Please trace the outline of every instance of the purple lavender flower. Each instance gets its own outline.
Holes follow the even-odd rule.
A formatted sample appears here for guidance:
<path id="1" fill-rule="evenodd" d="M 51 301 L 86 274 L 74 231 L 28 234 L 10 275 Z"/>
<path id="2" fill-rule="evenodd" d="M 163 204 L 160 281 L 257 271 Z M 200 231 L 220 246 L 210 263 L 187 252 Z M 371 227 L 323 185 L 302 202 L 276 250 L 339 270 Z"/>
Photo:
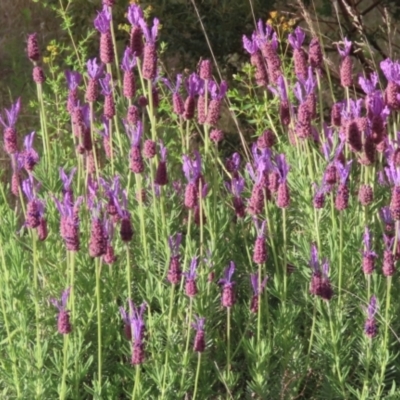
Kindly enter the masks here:
<path id="1" fill-rule="evenodd" d="M 379 79 L 378 74 L 374 72 L 370 74 L 370 78 L 369 79 L 360 75 L 358 81 L 359 84 L 366 95 L 365 100 L 365 106 L 367 110 L 368 117 L 371 118 L 371 114 L 372 102 L 373 98 L 376 94 L 380 94 L 380 92 L 376 90 L 376 87 L 378 83 Z"/>
<path id="2" fill-rule="evenodd" d="M 200 78 L 204 80 L 208 80 L 212 79 L 212 61 L 209 59 L 203 59 L 199 64 L 199 74 Z"/>
<path id="3" fill-rule="evenodd" d="M 157 61 L 156 42 L 158 31 L 159 20 L 155 17 L 153 20 L 153 25 L 150 30 L 144 19 L 139 19 L 139 24 L 143 32 L 145 39 L 142 73 L 144 79 L 152 80 L 156 77 L 157 73 Z"/>
<path id="4" fill-rule="evenodd" d="M 143 127 L 141 121 L 138 121 L 135 127 L 125 123 L 125 129 L 127 134 L 130 139 L 131 143 L 130 158 L 130 168 L 133 173 L 139 174 L 144 171 L 144 166 L 143 159 L 141 153 L 141 140 L 143 133 Z"/>
<path id="5" fill-rule="evenodd" d="M 228 172 L 231 173 L 233 178 L 235 178 L 239 176 L 238 174 L 240 166 L 241 158 L 239 153 L 235 153 L 230 156 L 232 157 L 227 158 L 225 162 L 225 166 Z"/>
<path id="6" fill-rule="evenodd" d="M 167 278 L 170 283 L 174 285 L 180 283 L 182 275 L 179 249 L 182 239 L 182 235 L 183 234 L 179 233 L 174 236 L 170 236 L 168 239 L 168 244 L 170 248 L 171 252 L 169 263 L 169 268 Z"/>
<path id="7" fill-rule="evenodd" d="M 98 130 L 99 135 L 102 136 L 103 140 L 103 146 L 105 154 L 107 158 L 111 158 L 111 141 L 112 139 L 110 133 L 110 126 L 108 121 L 106 117 L 103 115 L 102 120 L 103 128 L 102 130 Z"/>
<path id="8" fill-rule="evenodd" d="M 396 166 L 392 163 L 390 163 L 389 167 L 386 167 L 385 170 L 389 182 L 393 183 L 394 187 L 392 188 L 392 192 L 390 206 L 391 215 L 394 220 L 400 220 L 400 172 Z"/>
<path id="9" fill-rule="evenodd" d="M 12 167 L 13 171 L 11 181 L 11 192 L 15 197 L 19 197 L 19 192 L 21 185 L 21 171 L 23 167 L 23 157 L 21 157 L 19 153 L 16 153 L 15 156 L 14 160 L 12 160 Z"/>
<path id="10" fill-rule="evenodd" d="M 40 202 L 38 206 L 39 216 L 39 224 L 37 227 L 38 239 L 41 241 L 47 240 L 46 239 L 48 235 L 47 222 L 47 221 L 44 216 L 44 203 Z"/>
<path id="11" fill-rule="evenodd" d="M 34 34 L 29 34 L 27 38 L 27 47 L 26 49 L 28 58 L 34 63 L 36 63 L 40 58 L 40 52 L 38 43 L 37 38 L 37 33 L 32 33 Z"/>
<path id="12" fill-rule="evenodd" d="M 253 292 L 253 296 L 251 300 L 250 310 L 253 314 L 258 312 L 259 304 L 259 299 L 266 285 L 268 280 L 268 276 L 266 276 L 261 282 L 261 276 L 257 273 L 252 273 L 254 274 L 250 274 L 250 279 L 252 287 Z"/>
<path id="13" fill-rule="evenodd" d="M 107 220 L 105 223 L 106 245 L 106 250 L 104 255 L 103 256 L 103 261 L 107 264 L 111 265 L 112 264 L 117 260 L 117 256 L 114 253 L 114 248 L 112 244 L 112 241 L 114 233 L 114 226 L 111 220 Z"/>
<path id="14" fill-rule="evenodd" d="M 287 208 L 290 203 L 290 195 L 289 188 L 287 182 L 287 176 L 290 168 L 286 161 L 286 158 L 284 154 L 280 154 L 275 157 L 276 166 L 280 176 L 276 202 L 277 206 L 281 208 Z"/>
<path id="15" fill-rule="evenodd" d="M 36 228 L 40 225 L 41 211 L 41 207 L 43 206 L 42 201 L 37 198 L 36 193 L 40 185 L 39 183 L 35 184 L 32 175 L 27 179 L 22 182 L 22 188 L 28 200 L 27 208 L 26 213 L 26 217 L 24 225 L 30 228 Z"/>
<path id="16" fill-rule="evenodd" d="M 104 72 L 104 64 L 97 64 L 97 60 L 96 58 L 88 60 L 86 66 L 87 64 L 87 69 L 89 77 L 89 82 L 86 91 L 85 97 L 87 102 L 95 102 L 97 99 L 99 94 L 98 83 L 99 79 L 103 76 Z"/>
<path id="17" fill-rule="evenodd" d="M 235 265 L 233 261 L 231 261 L 229 266 L 225 269 L 224 278 L 220 279 L 217 284 L 222 284 L 222 290 L 221 303 L 223 307 L 229 308 L 233 306 L 235 302 L 235 293 L 233 288 L 235 284 L 235 282 L 231 280 L 233 274 L 235 270 Z"/>
<path id="18" fill-rule="evenodd" d="M 255 242 L 253 254 L 253 261 L 258 264 L 263 264 L 266 262 L 267 258 L 267 252 L 265 235 L 266 221 L 263 221 L 260 225 L 258 220 L 254 217 L 253 216 L 253 221 L 255 225 L 257 233 L 257 237 Z"/>
<path id="19" fill-rule="evenodd" d="M 344 87 L 350 87 L 353 85 L 352 70 L 352 60 L 350 56 L 352 46 L 352 42 L 345 38 L 344 39 L 344 46 L 343 50 L 338 46 L 338 51 L 342 58 L 342 62 L 340 68 L 340 73 L 341 85 Z"/>
<path id="20" fill-rule="evenodd" d="M 243 177 L 238 176 L 232 178 L 231 182 L 225 182 L 225 186 L 229 192 L 233 195 L 233 206 L 235 211 L 236 217 L 240 218 L 244 218 L 245 214 L 245 206 L 241 195 L 244 189 L 245 181 Z"/>
<path id="21" fill-rule="evenodd" d="M 162 80 L 166 85 L 172 92 L 172 96 L 173 108 L 174 113 L 178 115 L 183 115 L 185 111 L 185 108 L 183 100 L 179 92 L 182 82 L 182 74 L 177 74 L 176 79 L 176 84 L 174 88 L 171 83 L 168 79 L 164 78 Z"/>
<path id="22" fill-rule="evenodd" d="M 103 256 L 106 252 L 107 246 L 107 239 L 104 221 L 101 217 L 101 209 L 99 204 L 96 206 L 92 206 L 91 209 L 92 218 L 91 219 L 91 226 L 89 244 L 89 255 L 94 258 Z"/>
<path id="23" fill-rule="evenodd" d="M 392 60 L 388 58 L 380 63 L 380 67 L 388 81 L 388 84 L 385 90 L 385 100 L 388 107 L 393 110 L 400 110 L 400 63 Z"/>
<path id="24" fill-rule="evenodd" d="M 243 46 L 250 55 L 250 63 L 256 68 L 255 75 L 256 83 L 260 86 L 267 86 L 269 82 L 267 68 L 266 63 L 263 58 L 260 50 L 258 44 L 257 37 L 254 32 L 250 41 L 244 34 L 242 38 Z"/>
<path id="25" fill-rule="evenodd" d="M 108 7 L 104 6 L 102 11 L 98 13 L 97 17 L 94 21 L 94 25 L 96 29 L 100 32 L 100 57 L 101 61 L 105 64 L 109 64 L 113 62 L 114 52 L 111 33 L 111 21 L 112 17 Z"/>
<path id="26" fill-rule="evenodd" d="M 183 171 L 188 183 L 186 187 L 185 194 L 185 206 L 190 209 L 194 209 L 198 202 L 199 190 L 199 183 L 202 177 L 201 172 L 201 157 L 198 151 L 195 151 L 195 160 L 191 160 L 187 155 L 183 155 Z"/>
<path id="27" fill-rule="evenodd" d="M 375 268 L 374 264 L 377 257 L 376 253 L 372 251 L 371 246 L 371 236 L 370 231 L 368 227 L 365 227 L 364 235 L 363 237 L 364 249 L 365 249 L 362 253 L 363 257 L 362 262 L 362 267 L 364 274 L 368 275 L 372 274 Z"/>
<path id="28" fill-rule="evenodd" d="M 15 127 L 20 109 L 20 97 L 14 104 L 13 104 L 9 110 L 7 109 L 4 110 L 7 118 L 7 122 L 0 117 L 0 122 L 4 128 L 3 135 L 4 133 L 4 147 L 5 151 L 9 154 L 13 154 L 18 151 L 17 140 L 17 132 Z"/>
<path id="29" fill-rule="evenodd" d="M 323 61 L 323 55 L 322 51 L 321 46 L 317 37 L 313 37 L 310 42 L 309 47 L 309 58 L 308 58 L 310 66 L 315 70 L 316 69 L 320 69 L 322 65 Z"/>
<path id="30" fill-rule="evenodd" d="M 312 120 L 317 117 L 316 108 L 316 94 L 315 96 L 316 81 L 311 67 L 308 67 L 307 71 L 307 75 L 306 79 L 300 78 L 298 84 L 295 85 L 295 93 L 301 103 L 305 103 Z M 304 96 L 302 95 L 304 91 Z"/>
<path id="31" fill-rule="evenodd" d="M 371 339 L 375 337 L 378 333 L 378 329 L 376 321 L 375 316 L 378 310 L 378 308 L 376 296 L 372 295 L 369 304 L 366 310 L 367 312 L 367 319 L 365 323 L 364 329 L 365 335 Z"/>
<path id="32" fill-rule="evenodd" d="M 62 292 L 61 302 L 54 298 L 50 299 L 51 304 L 56 307 L 59 311 L 58 316 L 58 332 L 61 334 L 68 334 L 72 332 L 72 327 L 70 321 L 69 311 L 66 309 L 67 303 L 71 288 L 69 288 Z"/>
<path id="33" fill-rule="evenodd" d="M 68 177 L 63 168 L 59 168 L 60 179 L 62 180 L 63 186 L 63 191 L 64 197 L 67 193 L 71 202 L 73 202 L 73 191 L 71 187 L 72 181 L 77 169 L 75 166 L 74 168 L 72 168 L 70 173 Z"/>
<path id="34" fill-rule="evenodd" d="M 394 237 L 390 237 L 384 234 L 383 236 L 384 238 L 384 243 L 385 247 L 383 257 L 383 264 L 382 271 L 384 276 L 387 277 L 394 275 L 396 271 L 395 262 L 395 258 L 393 252 L 394 241 L 395 239 Z"/>
<path id="35" fill-rule="evenodd" d="M 113 90 L 111 82 L 111 76 L 108 72 L 104 78 L 99 80 L 100 84 L 102 88 L 102 94 L 105 96 L 104 101 L 103 115 L 108 119 L 112 119 L 115 115 L 115 106 L 113 96 Z"/>
<path id="36" fill-rule="evenodd" d="M 143 52 L 143 33 L 140 21 L 143 20 L 143 12 L 140 6 L 135 4 L 131 4 L 128 9 L 127 15 L 127 19 L 128 19 L 132 27 L 130 37 L 130 48 L 133 54 L 137 57 L 141 57 Z"/>
<path id="37" fill-rule="evenodd" d="M 148 159 L 154 158 L 156 155 L 156 142 L 150 139 L 146 139 L 144 143 L 143 150 L 143 156 Z"/>
<path id="38" fill-rule="evenodd" d="M 327 260 L 323 258 L 321 265 L 318 259 L 318 251 L 316 245 L 312 243 L 311 250 L 311 256 L 309 264 L 312 270 L 312 275 L 310 287 L 310 294 L 318 296 L 325 300 L 329 301 L 333 297 L 333 292 L 328 275 L 329 271 L 329 264 Z"/>
<path id="39" fill-rule="evenodd" d="M 107 213 L 111 218 L 114 223 L 119 221 L 120 218 L 117 206 L 114 202 L 118 200 L 120 193 L 120 176 L 115 176 L 110 184 L 100 177 L 100 183 L 104 189 L 105 193 L 108 198 L 108 202 L 106 208 Z"/>
<path id="40" fill-rule="evenodd" d="M 322 184 L 319 187 L 315 184 L 313 185 L 315 189 L 315 192 L 313 200 L 313 205 L 315 209 L 321 209 L 324 207 L 325 201 L 325 196 L 329 189 L 329 188 L 323 180 Z"/>
<path id="41" fill-rule="evenodd" d="M 221 142 L 222 142 L 224 138 L 224 134 L 222 130 L 218 129 L 212 129 L 210 132 L 209 136 L 210 140 L 216 144 L 216 145 Z"/>
<path id="42" fill-rule="evenodd" d="M 206 346 L 205 339 L 205 332 L 204 328 L 205 324 L 205 318 L 201 318 L 195 315 L 194 317 L 196 322 L 192 323 L 192 327 L 196 330 L 196 334 L 194 340 L 193 350 L 200 353 L 204 352 Z"/>
<path id="43" fill-rule="evenodd" d="M 136 65 L 136 58 L 134 54 L 128 46 L 125 50 L 123 59 L 121 65 L 122 70 L 124 71 L 123 80 L 123 94 L 126 98 L 130 99 L 134 97 L 136 92 L 136 88 L 135 77 L 133 69 Z"/>
<path id="44" fill-rule="evenodd" d="M 281 75 L 281 62 L 279 57 L 277 53 L 278 41 L 277 34 L 269 24 L 264 24 L 262 20 L 259 20 L 256 33 L 258 44 L 265 59 L 267 63 L 267 68 L 269 77 L 269 81 L 273 84 L 276 84 L 279 76 Z"/>
<path id="45" fill-rule="evenodd" d="M 121 240 L 126 243 L 131 241 L 134 233 L 131 220 L 131 215 L 127 208 L 128 204 L 126 191 L 123 191 L 121 195 L 122 199 L 121 205 L 117 197 L 113 193 L 113 202 L 118 212 L 120 219 L 121 224 L 120 227 L 120 234 Z"/>
<path id="46" fill-rule="evenodd" d="M 228 87 L 226 82 L 222 81 L 218 90 L 217 84 L 213 81 L 209 81 L 209 88 L 211 99 L 208 110 L 206 121 L 210 126 L 216 126 L 217 123 L 220 116 L 220 110 L 222 101 L 227 91 Z"/>
<path id="47" fill-rule="evenodd" d="M 293 49 L 293 57 L 294 63 L 295 73 L 297 77 L 303 79 L 307 79 L 307 57 L 305 52 L 302 46 L 305 38 L 305 34 L 303 30 L 298 26 L 293 33 L 288 35 L 288 40 Z"/>
<path id="48" fill-rule="evenodd" d="M 22 154 L 24 165 L 25 170 L 30 173 L 32 172 L 35 166 L 39 161 L 39 156 L 35 149 L 33 147 L 33 142 L 35 134 L 35 132 L 34 131 L 25 137 L 24 142 L 24 146 L 25 148 Z"/>
<path id="49" fill-rule="evenodd" d="M 131 365 L 137 365 L 141 364 L 145 361 L 144 342 L 145 326 L 143 318 L 144 312 L 146 308 L 146 303 L 142 303 L 140 308 L 135 307 L 134 303 L 129 299 L 129 313 L 127 313 L 121 306 L 120 310 L 123 320 L 125 324 L 125 332 L 126 336 L 130 335 L 129 339 L 133 338 L 132 339 L 132 352 Z"/>
<path id="50" fill-rule="evenodd" d="M 80 246 L 79 231 L 79 209 L 80 205 L 83 201 L 83 197 L 81 196 L 77 198 L 75 202 L 72 202 L 70 198 L 68 192 L 64 196 L 62 203 L 57 199 L 53 197 L 53 199 L 59 212 L 61 216 L 60 225 L 60 233 L 65 243 L 67 250 L 75 252 L 79 251 Z"/>
<path id="51" fill-rule="evenodd" d="M 364 206 L 366 206 L 372 203 L 373 199 L 373 188 L 370 186 L 372 185 L 364 184 L 362 186 L 361 184 L 358 194 L 358 201 L 359 199 L 361 205 Z"/>
<path id="52" fill-rule="evenodd" d="M 189 271 L 182 274 L 186 277 L 185 288 L 186 295 L 190 297 L 194 297 L 198 292 L 196 282 L 198 263 L 199 262 L 198 257 L 193 257 L 190 264 Z"/>
<path id="53" fill-rule="evenodd" d="M 345 166 L 339 162 L 336 163 L 336 167 L 338 171 L 340 177 L 335 200 L 335 208 L 340 211 L 344 210 L 348 207 L 349 195 L 349 189 L 347 183 L 351 167 L 352 161 L 349 161 Z"/>
<path id="54" fill-rule="evenodd" d="M 386 206 L 384 207 L 382 207 L 379 211 L 379 215 L 384 225 L 385 231 L 388 232 L 392 232 L 394 228 L 395 221 L 393 219 L 391 214 L 390 207 Z"/>
<path id="55" fill-rule="evenodd" d="M 184 103 L 184 111 L 183 116 L 186 120 L 190 120 L 194 117 L 195 109 L 195 96 L 201 92 L 203 82 L 196 73 L 192 73 L 186 81 L 186 88 L 188 93 L 188 97 L 186 99 Z"/>
<path id="56" fill-rule="evenodd" d="M 275 133 L 271 130 L 267 129 L 258 137 L 257 142 L 257 147 L 262 150 L 262 149 L 269 148 L 273 147 L 276 141 L 276 137 Z"/>
<path id="57" fill-rule="evenodd" d="M 331 111 L 331 125 L 334 126 L 338 127 L 341 126 L 341 114 L 344 107 L 344 103 L 342 102 L 337 102 L 333 104 Z"/>
<path id="58" fill-rule="evenodd" d="M 68 90 L 67 109 L 70 114 L 72 113 L 79 100 L 78 97 L 78 88 L 80 84 L 82 79 L 82 75 L 79 72 L 75 71 L 67 70 L 65 71 L 65 75 L 67 82 Z"/>
<path id="59" fill-rule="evenodd" d="M 268 86 L 268 89 L 276 96 L 280 98 L 279 114 L 281 123 L 285 126 L 288 126 L 290 123 L 290 109 L 289 100 L 287 92 L 285 78 L 281 75 L 276 78 L 276 89 L 272 86 Z"/>
<path id="60" fill-rule="evenodd" d="M 34 82 L 38 84 L 41 84 L 45 82 L 46 78 L 43 70 L 42 67 L 38 66 L 34 66 L 32 72 L 32 77 Z"/>
<path id="61" fill-rule="evenodd" d="M 127 313 L 124 308 L 120 306 L 120 311 L 124 324 L 124 332 L 127 339 L 130 340 L 135 341 L 136 337 L 132 335 L 133 331 L 132 327 L 132 323 L 136 321 L 140 323 L 140 340 L 144 340 L 145 330 L 145 325 L 143 320 L 143 316 L 147 305 L 144 301 L 139 308 L 135 306 L 131 299 L 128 299 L 129 309 Z"/>
<path id="62" fill-rule="evenodd" d="M 246 168 L 250 176 L 254 183 L 250 199 L 248 201 L 247 208 L 248 214 L 255 215 L 259 214 L 263 211 L 264 207 L 264 200 L 267 194 L 267 200 L 268 196 L 264 183 L 265 173 L 267 170 L 267 163 L 263 160 L 257 161 L 256 159 L 255 166 L 255 171 L 251 165 L 252 164 L 247 164 Z"/>
<path id="63" fill-rule="evenodd" d="M 154 183 L 160 186 L 164 186 L 168 183 L 168 179 L 166 163 L 167 161 L 167 149 L 163 144 L 162 140 L 160 140 L 160 160 L 157 168 L 156 175 L 154 181 Z"/>

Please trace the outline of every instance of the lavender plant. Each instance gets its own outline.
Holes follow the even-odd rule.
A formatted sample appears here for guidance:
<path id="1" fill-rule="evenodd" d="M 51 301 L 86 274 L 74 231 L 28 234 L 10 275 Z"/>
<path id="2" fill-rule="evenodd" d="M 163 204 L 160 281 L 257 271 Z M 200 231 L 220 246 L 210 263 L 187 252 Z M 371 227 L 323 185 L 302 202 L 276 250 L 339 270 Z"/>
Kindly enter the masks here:
<path id="1" fill-rule="evenodd" d="M 158 35 L 163 23 L 133 3 L 127 10 L 129 46 L 121 50 L 114 38 L 114 1 L 105 1 L 94 20 L 101 64 L 77 46 L 68 71 L 43 62 L 36 34 L 27 37 L 27 54 L 34 67 L 40 125 L 33 120 L 24 141 L 18 116 L 25 99 L 11 101 L 0 117 L 11 174 L 1 188 L 0 207 L 0 300 L 1 350 L 8 355 L 0 360 L 0 385 L 6 398 L 162 398 L 272 398 L 387 398 L 399 395 L 398 335 L 397 262 L 400 257 L 400 190 L 398 118 L 400 61 L 385 59 L 370 76 L 357 76 L 351 41 L 345 38 L 339 46 L 340 84 L 333 94 L 325 90 L 328 80 L 322 44 L 299 27 L 287 35 L 260 20 L 252 34 L 241 38 L 250 62 L 234 77 L 215 78 L 222 70 L 209 59 L 202 60 L 197 71 L 177 71 L 176 76 L 163 68 Z M 222 121 L 227 109 L 237 121 L 243 147 L 231 149 L 231 137 Z M 48 299 L 58 310 L 57 323 Z M 354 83 L 359 82 L 363 91 L 354 91 Z M 62 288 L 61 302 L 54 299 Z M 246 139 L 240 127 L 250 133 Z"/>

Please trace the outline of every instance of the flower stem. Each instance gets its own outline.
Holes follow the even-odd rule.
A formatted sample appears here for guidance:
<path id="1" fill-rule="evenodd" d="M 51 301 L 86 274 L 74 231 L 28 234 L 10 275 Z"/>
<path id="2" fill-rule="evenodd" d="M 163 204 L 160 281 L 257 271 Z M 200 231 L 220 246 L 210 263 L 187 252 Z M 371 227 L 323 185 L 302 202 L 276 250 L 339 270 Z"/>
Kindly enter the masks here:
<path id="1" fill-rule="evenodd" d="M 201 352 L 198 352 L 198 359 L 196 372 L 195 383 L 193 395 L 192 400 L 195 400 L 197 392 L 199 376 L 201 364 Z"/>
<path id="2" fill-rule="evenodd" d="M 66 382 L 68 354 L 68 347 L 69 335 L 67 334 L 65 335 L 64 335 L 63 356 L 63 367 L 62 382 L 61 387 L 60 400 L 61 400 L 65 399 L 66 395 Z"/>
<path id="3" fill-rule="evenodd" d="M 339 257 L 338 286 L 338 304 L 340 308 L 341 302 L 341 294 L 342 284 L 342 280 L 343 252 L 343 212 L 340 212 L 339 217 Z"/>
<path id="4" fill-rule="evenodd" d="M 36 356 L 36 366 L 38 371 L 42 371 L 41 370 L 43 366 L 42 353 L 40 333 L 40 311 L 38 297 L 39 293 L 38 280 L 39 279 L 37 257 L 37 234 L 35 230 L 31 230 L 32 243 L 33 253 L 33 273 L 34 287 L 35 309 L 36 338 L 36 346 L 35 350 Z M 42 384 L 39 372 L 38 377 L 38 383 L 36 384 L 36 388 L 37 398 L 40 398 L 42 394 Z"/>
<path id="5" fill-rule="evenodd" d="M 385 318 L 384 322 L 385 322 L 384 338 L 383 343 L 382 350 L 385 354 L 385 358 L 381 363 L 381 370 L 380 381 L 377 392 L 376 398 L 377 400 L 381 399 L 381 395 L 382 389 L 384 385 L 384 381 L 386 369 L 388 358 L 387 352 L 388 342 L 389 320 L 390 303 L 391 297 L 392 275 L 387 277 L 386 299 Z"/>
<path id="6" fill-rule="evenodd" d="M 169 347 L 169 343 L 168 339 L 170 338 L 170 333 L 172 314 L 174 295 L 175 284 L 171 286 L 170 297 L 169 314 L 168 319 L 167 332 L 166 357 L 165 355 L 164 370 L 162 387 L 161 398 L 163 399 L 165 398 L 166 382 L 167 369 L 168 365 Z"/>
<path id="7" fill-rule="evenodd" d="M 230 369 L 231 360 L 230 347 L 230 330 L 231 320 L 230 322 L 231 316 L 231 309 L 229 306 L 227 309 L 227 375 L 229 375 Z"/>
<path id="8" fill-rule="evenodd" d="M 130 272 L 131 268 L 130 259 L 129 245 L 127 243 L 126 248 L 126 255 L 127 259 L 126 270 L 126 274 L 128 293 L 128 298 L 131 299 L 132 299 L 131 294 L 131 276 Z"/>
<path id="9" fill-rule="evenodd" d="M 133 390 L 132 396 L 132 400 L 135 400 L 136 398 L 137 387 L 139 386 L 140 378 L 140 365 L 136 365 L 136 369 L 134 385 Z"/>
<path id="10" fill-rule="evenodd" d="M 181 380 L 181 388 L 183 388 L 184 379 L 186 374 L 186 365 L 188 352 L 190 339 L 190 330 L 192 317 L 193 303 L 193 297 L 190 297 L 189 314 L 188 328 L 187 337 L 184 355 L 183 362 L 183 368 Z"/>
<path id="11" fill-rule="evenodd" d="M 95 259 L 96 279 L 96 290 L 97 312 L 97 321 L 98 325 L 97 329 L 98 333 L 98 381 L 100 389 L 101 394 L 102 378 L 102 344 L 101 321 L 101 290 L 100 286 L 101 264 L 101 260 L 98 258 Z"/>

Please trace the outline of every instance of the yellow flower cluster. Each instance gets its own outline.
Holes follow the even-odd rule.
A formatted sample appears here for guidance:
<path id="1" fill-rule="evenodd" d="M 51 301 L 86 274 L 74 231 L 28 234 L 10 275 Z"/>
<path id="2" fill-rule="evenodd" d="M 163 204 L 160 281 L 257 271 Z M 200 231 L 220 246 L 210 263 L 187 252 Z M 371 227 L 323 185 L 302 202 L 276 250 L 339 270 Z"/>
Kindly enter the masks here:
<path id="1" fill-rule="evenodd" d="M 46 49 L 48 53 L 47 55 L 43 57 L 43 63 L 47 64 L 53 61 L 59 53 L 59 48 L 55 40 L 52 40 L 46 48 Z"/>
<path id="2" fill-rule="evenodd" d="M 278 11 L 271 11 L 269 14 L 269 19 L 268 17 L 267 23 L 272 26 L 279 31 L 283 33 L 284 32 L 288 32 L 292 31 L 295 24 L 296 24 L 296 20 L 292 18 L 289 19 L 283 15 L 280 15 Z"/>
<path id="3" fill-rule="evenodd" d="M 125 23 L 122 23 L 118 25 L 118 30 L 123 31 L 127 31 L 125 32 L 129 33 L 131 28 L 129 24 Z"/>

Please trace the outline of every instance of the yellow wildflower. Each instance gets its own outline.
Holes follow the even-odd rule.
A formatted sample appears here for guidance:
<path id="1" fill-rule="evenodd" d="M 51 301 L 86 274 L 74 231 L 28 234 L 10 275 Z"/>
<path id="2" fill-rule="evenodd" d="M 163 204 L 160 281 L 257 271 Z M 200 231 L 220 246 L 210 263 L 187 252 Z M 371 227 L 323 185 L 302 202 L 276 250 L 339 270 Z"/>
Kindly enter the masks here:
<path id="1" fill-rule="evenodd" d="M 277 18 L 278 14 L 278 12 L 276 11 L 271 11 L 269 14 L 271 18 L 272 20 L 273 18 L 273 20 Z"/>

